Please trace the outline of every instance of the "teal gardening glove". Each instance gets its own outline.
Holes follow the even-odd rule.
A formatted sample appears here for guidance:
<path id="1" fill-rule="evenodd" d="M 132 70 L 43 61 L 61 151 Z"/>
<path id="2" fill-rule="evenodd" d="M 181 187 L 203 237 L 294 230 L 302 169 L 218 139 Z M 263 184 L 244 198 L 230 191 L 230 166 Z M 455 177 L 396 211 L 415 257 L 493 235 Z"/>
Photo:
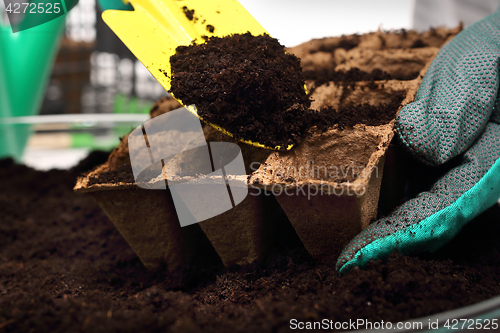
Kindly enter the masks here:
<path id="1" fill-rule="evenodd" d="M 398 208 L 392 214 L 373 223 L 352 240 L 343 251 L 337 262 L 337 270 L 342 274 L 356 266 L 363 266 L 371 260 L 387 258 L 390 253 L 396 250 L 404 254 L 436 250 L 454 237 L 465 224 L 494 204 L 500 198 L 500 113 L 499 76 L 500 54 L 500 8 L 496 13 L 476 23 L 459 34 L 443 47 L 432 63 L 422 82 L 414 101 L 403 108 L 396 119 L 396 131 L 399 139 L 411 154 L 425 163 L 434 166 L 442 164 L 461 154 L 461 164 L 450 171 L 434 184 L 430 191 L 421 193 Z"/>

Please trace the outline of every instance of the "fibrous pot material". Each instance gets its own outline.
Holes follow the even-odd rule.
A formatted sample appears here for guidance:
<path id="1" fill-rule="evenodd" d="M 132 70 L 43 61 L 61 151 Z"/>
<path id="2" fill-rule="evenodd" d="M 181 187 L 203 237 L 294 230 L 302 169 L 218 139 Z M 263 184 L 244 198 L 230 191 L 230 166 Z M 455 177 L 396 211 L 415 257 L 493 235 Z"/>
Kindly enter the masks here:
<path id="1" fill-rule="evenodd" d="M 318 79 L 308 81 L 308 87 L 313 91 L 311 96 L 313 109 L 328 107 L 339 109 L 349 106 L 357 116 L 369 106 L 377 106 L 380 113 L 391 112 L 392 116 L 384 123 L 372 126 L 361 123 L 344 128 L 334 126 L 323 134 L 312 129 L 295 150 L 288 152 L 274 152 L 249 179 L 251 186 L 267 189 L 276 193 L 276 197 L 308 252 L 314 257 L 325 262 L 334 262 L 340 252 L 350 239 L 369 224 L 376 216 L 386 151 L 393 137 L 393 119 L 400 108 L 413 100 L 428 66 L 445 41 L 460 31 L 460 27 L 452 30 L 441 30 L 423 34 L 420 40 L 427 40 L 424 46 L 416 42 L 417 47 L 410 48 L 403 34 L 390 33 L 386 34 L 380 32 L 356 37 L 335 38 L 312 41 L 288 50 L 300 54 L 310 72 L 307 77 Z M 330 63 L 325 66 L 325 58 L 317 55 L 319 51 L 329 55 Z M 332 45 L 350 45 L 347 49 Z M 396 96 L 400 96 L 397 105 L 393 102 Z M 414 31 L 409 36 L 418 36 Z M 379 77 L 389 78 L 384 80 L 376 79 Z M 339 78 L 343 81 L 333 81 Z"/>
<path id="2" fill-rule="evenodd" d="M 272 151 L 247 145 L 230 138 L 208 126 L 202 125 L 207 142 L 219 141 L 232 142 L 240 146 L 245 164 L 246 174 L 241 176 L 250 190 L 259 193 L 232 210 L 198 224 L 225 265 L 242 264 L 264 258 L 266 253 L 277 250 L 273 247 L 282 227 L 291 225 L 306 249 L 314 258 L 326 262 L 334 262 L 344 245 L 375 218 L 387 149 L 394 135 L 393 120 L 400 107 L 412 101 L 429 64 L 445 42 L 459 32 L 458 29 L 439 29 L 420 34 L 413 32 L 378 32 L 366 35 L 329 38 L 308 42 L 286 51 L 301 57 L 303 68 L 309 70 L 307 83 L 313 110 L 325 109 L 333 115 L 341 111 L 347 121 L 323 125 L 319 122 L 310 128 L 291 151 Z M 115 214 L 108 208 L 115 198 L 131 204 L 123 204 L 121 209 L 141 209 L 140 205 L 132 206 L 146 196 L 156 195 L 160 190 L 137 191 L 128 159 L 127 141 L 125 137 L 106 163 L 79 180 L 75 190 L 79 192 L 101 192 L 94 196 L 120 230 L 133 231 L 138 221 L 127 220 L 125 213 Z M 161 248 L 130 243 L 144 263 L 165 261 L 174 266 L 189 259 L 189 253 L 175 264 L 173 259 L 185 244 L 197 243 L 198 232 L 164 243 L 157 241 L 154 234 L 146 241 L 159 244 Z M 155 209 L 174 210 L 171 205 L 163 204 L 142 209 L 143 213 L 165 226 L 178 223 L 174 211 L 158 213 Z M 167 99 L 158 103 L 152 110 L 153 117 L 175 108 L 175 103 Z M 123 195 L 114 195 L 112 191 L 121 191 Z M 111 199 L 97 198 L 108 195 Z M 125 220 L 117 223 L 119 216 Z"/>

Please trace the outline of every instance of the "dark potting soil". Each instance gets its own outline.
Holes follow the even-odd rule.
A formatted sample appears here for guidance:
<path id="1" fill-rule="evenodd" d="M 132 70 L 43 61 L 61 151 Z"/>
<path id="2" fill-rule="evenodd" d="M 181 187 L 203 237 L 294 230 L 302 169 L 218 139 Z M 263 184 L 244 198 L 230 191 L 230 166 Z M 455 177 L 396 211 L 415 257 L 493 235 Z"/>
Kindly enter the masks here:
<path id="1" fill-rule="evenodd" d="M 321 44 L 318 49 L 311 50 L 310 53 L 323 52 L 333 53 L 336 49 L 341 48 L 345 49 L 347 51 L 358 46 L 360 42 L 360 35 L 355 34 L 353 35 L 343 35 L 341 39 L 336 43 Z M 411 32 L 404 29 L 394 30 L 383 31 L 383 33 L 395 33 L 404 37 L 406 37 L 408 32 Z M 419 38 L 409 47 L 412 48 L 419 48 L 429 46 Z M 381 38 L 383 48 L 385 45 L 385 39 L 384 35 L 379 35 L 380 40 Z M 436 33 L 435 28 L 432 32 Z"/>
<path id="2" fill-rule="evenodd" d="M 428 45 L 420 39 L 417 39 L 411 46 L 411 48 L 418 48 L 427 47 Z"/>
<path id="3" fill-rule="evenodd" d="M 356 68 L 345 71 L 338 71 L 331 69 L 308 70 L 303 72 L 305 80 L 314 80 L 314 87 L 318 87 L 329 82 L 341 82 L 348 83 L 362 81 L 394 80 L 412 80 L 418 77 L 419 72 L 402 75 L 397 75 L 399 74 L 392 75 L 380 69 L 376 69 L 371 72 L 366 72 Z"/>
<path id="4" fill-rule="evenodd" d="M 323 44 L 316 50 L 312 50 L 311 53 L 322 52 L 324 52 L 333 53 L 336 49 L 341 48 L 345 49 L 347 51 L 358 46 L 360 41 L 359 40 L 360 35 L 352 35 L 348 36 L 343 36 L 344 38 L 342 39 L 337 43 L 332 44 L 328 45 Z"/>
<path id="5" fill-rule="evenodd" d="M 403 78 L 402 76 L 394 76 L 386 72 L 379 69 L 375 69 L 370 73 L 361 70 L 357 68 L 353 68 L 346 71 L 338 71 L 329 69 L 325 69 L 304 71 L 304 77 L 308 80 L 315 81 L 308 93 L 310 95 L 314 92 L 316 88 L 325 84 L 329 85 L 330 82 L 337 82 L 343 86 L 343 91 L 340 100 L 342 101 L 350 92 L 354 86 L 354 83 L 361 81 L 369 82 L 375 85 L 374 81 L 399 79 L 400 80 L 410 80 L 415 78 L 419 73 L 412 73 L 410 77 Z"/>
<path id="6" fill-rule="evenodd" d="M 306 80 L 311 80 L 315 81 L 316 85 L 319 86 L 325 83 L 333 81 L 334 82 L 350 82 L 365 81 L 388 80 L 394 79 L 394 77 L 388 73 L 379 69 L 375 69 L 370 73 L 363 71 L 357 68 L 353 68 L 346 71 L 338 71 L 331 69 L 326 69 L 312 70 L 304 71 L 304 76 Z"/>
<path id="7" fill-rule="evenodd" d="M 106 184 L 113 183 L 111 184 L 122 183 L 131 184 L 135 183 L 135 181 L 131 166 L 130 164 L 123 164 L 115 169 L 103 171 L 98 174 L 100 175 L 94 175 L 89 177 L 88 186 L 96 184 Z"/>
<path id="8" fill-rule="evenodd" d="M 332 127 L 332 124 L 337 124 L 339 129 L 343 129 L 347 127 L 352 127 L 357 124 L 364 124 L 370 126 L 377 126 L 389 123 L 389 122 L 395 118 L 395 115 L 405 96 L 404 94 L 394 94 L 388 104 L 372 105 L 367 103 L 342 106 L 337 109 L 326 107 L 322 108 L 320 112 L 313 113 L 311 116 L 311 125 L 317 126 L 320 131 L 324 131 Z"/>
<path id="9" fill-rule="evenodd" d="M 182 274 L 146 271 L 130 248 L 98 206 L 88 196 L 75 194 L 72 189 L 78 174 L 102 162 L 91 157 L 82 165 L 69 171 L 55 170 L 40 172 L 7 160 L 0 160 L 0 332 L 7 332 L 285 332 L 290 331 L 290 320 L 309 321 L 326 318 L 335 322 L 362 319 L 373 321 L 399 321 L 428 315 L 468 305 L 500 294 L 500 208 L 496 205 L 477 218 L 462 230 L 457 238 L 436 254 L 423 257 L 411 257 L 393 254 L 387 262 L 373 262 L 365 269 L 354 269 L 343 277 L 337 276 L 334 267 L 313 262 L 300 246 L 281 251 L 267 263 L 222 269 L 217 264 L 205 263 L 208 268 Z"/>

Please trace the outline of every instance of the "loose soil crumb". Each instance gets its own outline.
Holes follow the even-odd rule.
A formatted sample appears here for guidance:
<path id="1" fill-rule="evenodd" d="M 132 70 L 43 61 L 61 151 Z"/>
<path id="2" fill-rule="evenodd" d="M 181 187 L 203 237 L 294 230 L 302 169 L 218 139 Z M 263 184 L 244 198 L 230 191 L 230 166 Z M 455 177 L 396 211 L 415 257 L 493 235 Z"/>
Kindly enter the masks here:
<path id="1" fill-rule="evenodd" d="M 189 20 L 193 20 L 194 16 L 194 14 L 195 10 L 190 10 L 187 6 L 183 6 L 182 9 L 185 15 L 188 19 Z"/>
<path id="2" fill-rule="evenodd" d="M 268 263 L 222 269 L 207 262 L 208 269 L 182 276 L 161 271 L 147 272 L 132 251 L 98 206 L 88 196 L 75 194 L 72 188 L 79 173 L 102 162 L 87 160 L 86 164 L 69 171 L 55 170 L 40 172 L 7 160 L 0 161 L 0 332 L 167 332 L 290 332 L 290 320 L 309 321 L 327 319 L 336 322 L 364 319 L 374 322 L 407 320 L 465 306 L 500 294 L 500 223 L 500 208 L 496 205 L 465 227 L 454 241 L 433 256 L 411 257 L 394 254 L 385 262 L 373 262 L 365 269 L 354 269 L 342 278 L 338 276 L 333 267 L 313 262 L 300 246 L 279 253 Z"/>

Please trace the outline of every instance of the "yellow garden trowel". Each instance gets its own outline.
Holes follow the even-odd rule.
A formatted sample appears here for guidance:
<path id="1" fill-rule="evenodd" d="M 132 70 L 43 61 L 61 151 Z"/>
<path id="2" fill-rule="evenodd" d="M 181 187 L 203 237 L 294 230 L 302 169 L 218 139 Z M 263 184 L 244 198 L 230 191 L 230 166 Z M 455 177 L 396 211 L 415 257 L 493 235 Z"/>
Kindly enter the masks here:
<path id="1" fill-rule="evenodd" d="M 214 36 L 221 37 L 249 32 L 255 36 L 260 35 L 267 32 L 237 0 L 123 0 L 124 3 L 132 5 L 134 11 L 120 10 L 107 10 L 103 12 L 103 18 L 106 23 L 152 74 L 157 81 L 168 91 L 171 87 L 170 76 L 171 72 L 170 57 L 174 55 L 178 46 L 204 42 L 203 36 Z M 247 140 L 240 141 L 262 148 L 279 149 L 279 147 L 268 147 L 258 143 Z M 206 122 L 212 127 L 232 137 L 232 134 L 219 126 Z M 195 105 L 184 106 L 202 120 L 198 114 Z M 290 149 L 293 145 L 289 145 L 286 149 Z"/>

